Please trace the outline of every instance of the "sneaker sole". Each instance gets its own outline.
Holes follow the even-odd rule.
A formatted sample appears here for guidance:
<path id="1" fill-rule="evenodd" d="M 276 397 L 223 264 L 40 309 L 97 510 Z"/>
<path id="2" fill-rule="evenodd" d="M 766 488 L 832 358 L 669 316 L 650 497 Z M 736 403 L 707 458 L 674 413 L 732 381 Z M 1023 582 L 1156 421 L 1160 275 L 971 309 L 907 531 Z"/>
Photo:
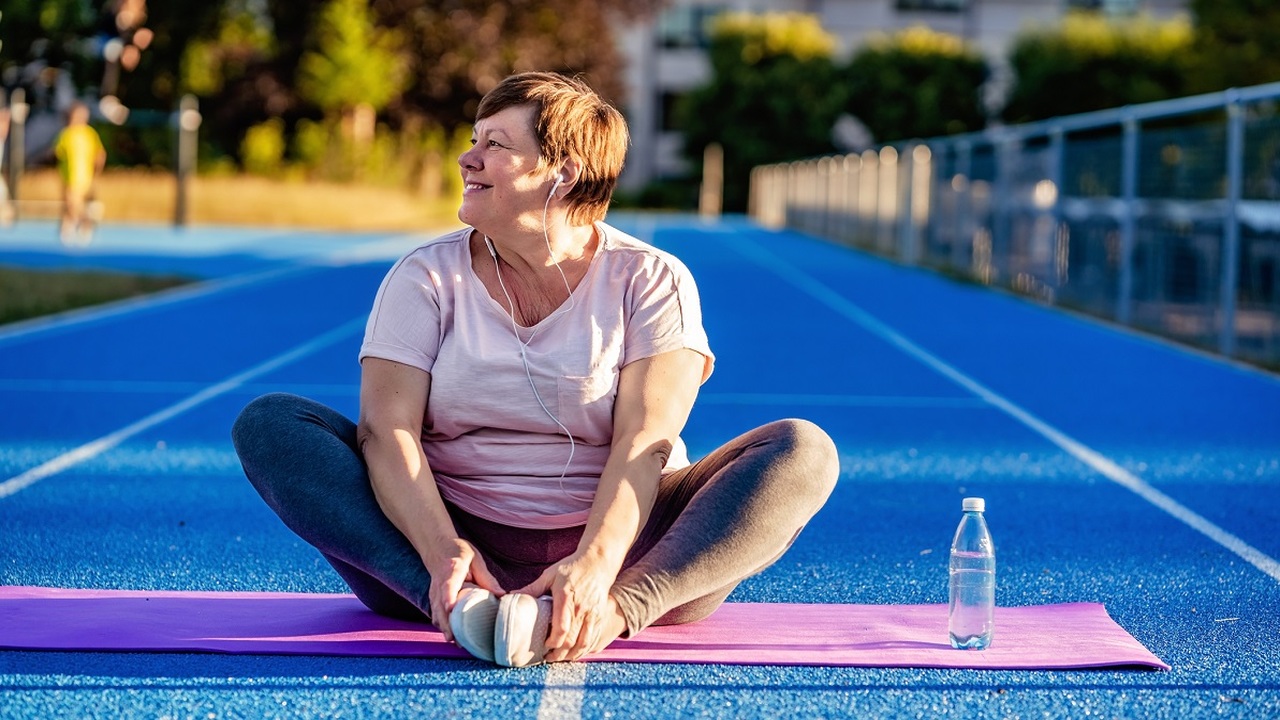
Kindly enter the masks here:
<path id="1" fill-rule="evenodd" d="M 545 638 L 540 642 L 533 642 L 534 631 L 545 632 L 549 626 L 550 608 L 543 609 L 544 602 L 549 603 L 549 597 L 544 600 L 521 594 L 509 594 L 501 597 L 494 632 L 494 650 L 495 662 L 506 667 L 526 667 L 544 663 Z"/>
<path id="2" fill-rule="evenodd" d="M 475 657 L 492 662 L 495 658 L 494 649 L 495 627 L 500 605 L 498 598 L 486 590 L 475 589 L 466 593 L 464 598 L 458 602 L 450 614 L 449 623 L 455 641 Z"/>

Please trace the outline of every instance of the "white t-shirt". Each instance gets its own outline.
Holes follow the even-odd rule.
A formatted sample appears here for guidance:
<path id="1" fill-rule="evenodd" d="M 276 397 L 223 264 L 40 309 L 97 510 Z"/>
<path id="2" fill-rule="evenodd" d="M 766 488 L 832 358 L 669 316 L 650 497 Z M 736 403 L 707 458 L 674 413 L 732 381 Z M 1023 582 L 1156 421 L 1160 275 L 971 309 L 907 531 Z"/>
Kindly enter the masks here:
<path id="1" fill-rule="evenodd" d="M 532 328 L 519 328 L 526 345 L 527 370 L 507 308 L 494 300 L 471 268 L 470 227 L 425 243 L 397 262 L 384 279 L 369 318 L 359 358 L 378 357 L 422 369 L 433 376 L 422 435 L 423 447 L 443 497 L 474 515 L 519 528 L 561 528 L 585 523 L 611 445 L 613 408 L 621 368 L 635 361 L 683 347 L 705 355 L 704 382 L 715 364 L 702 323 L 699 296 L 691 274 L 680 260 L 604 223 L 595 224 L 601 241 L 586 274 L 567 303 Z M 689 463 L 683 442 L 675 444 L 667 472 Z M 548 412 L 574 435 L 572 458 L 570 441 Z"/>

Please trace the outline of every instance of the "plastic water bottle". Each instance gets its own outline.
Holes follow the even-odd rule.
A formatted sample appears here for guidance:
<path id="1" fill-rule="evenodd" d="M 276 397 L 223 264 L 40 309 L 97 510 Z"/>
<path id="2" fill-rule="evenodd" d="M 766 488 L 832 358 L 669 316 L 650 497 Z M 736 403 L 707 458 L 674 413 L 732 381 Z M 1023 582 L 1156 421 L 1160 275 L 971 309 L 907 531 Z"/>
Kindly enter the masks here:
<path id="1" fill-rule="evenodd" d="M 985 502 L 983 498 L 964 498 L 962 508 L 964 513 L 955 534 L 950 551 L 949 610 L 948 627 L 951 645 L 958 649 L 985 649 L 991 644 L 994 628 L 995 590 L 995 557 L 993 541 L 984 518 Z"/>

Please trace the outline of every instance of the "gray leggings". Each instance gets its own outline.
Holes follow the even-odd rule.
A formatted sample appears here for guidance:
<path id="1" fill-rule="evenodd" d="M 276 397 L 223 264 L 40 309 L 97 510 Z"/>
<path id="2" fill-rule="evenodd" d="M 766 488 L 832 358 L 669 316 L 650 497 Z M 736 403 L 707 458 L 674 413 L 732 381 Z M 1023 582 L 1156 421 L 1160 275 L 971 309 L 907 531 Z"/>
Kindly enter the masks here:
<path id="1" fill-rule="evenodd" d="M 780 420 L 748 432 L 687 467 L 663 476 L 654 508 L 625 561 L 612 590 L 626 621 L 628 636 L 652 624 L 679 624 L 703 619 L 715 610 L 741 581 L 777 561 L 832 492 L 839 470 L 835 445 L 818 426 L 803 420 Z M 428 622 L 430 578 L 416 550 L 380 510 L 356 443 L 356 424 L 316 401 L 276 392 L 251 401 L 236 420 L 231 434 L 246 476 L 287 527 L 319 550 L 362 602 L 377 613 Z M 537 530 L 509 527 L 479 518 L 451 505 L 447 506 L 458 534 L 474 545 L 504 589 L 520 588 L 575 550 L 584 528 Z"/>

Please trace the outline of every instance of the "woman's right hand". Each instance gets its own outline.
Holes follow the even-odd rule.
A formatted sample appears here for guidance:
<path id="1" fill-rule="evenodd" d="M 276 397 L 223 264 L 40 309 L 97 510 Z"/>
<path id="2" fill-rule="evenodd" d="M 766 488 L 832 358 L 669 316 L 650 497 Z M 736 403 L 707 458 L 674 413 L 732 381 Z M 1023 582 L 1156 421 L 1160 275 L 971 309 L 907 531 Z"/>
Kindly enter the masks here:
<path id="1" fill-rule="evenodd" d="M 488 569 L 481 555 L 470 542 L 457 537 L 447 545 L 439 557 L 427 563 L 427 570 L 431 577 L 429 596 L 431 619 L 449 642 L 453 640 L 448 618 L 464 585 L 469 583 L 488 590 L 498 597 L 506 593 Z"/>

